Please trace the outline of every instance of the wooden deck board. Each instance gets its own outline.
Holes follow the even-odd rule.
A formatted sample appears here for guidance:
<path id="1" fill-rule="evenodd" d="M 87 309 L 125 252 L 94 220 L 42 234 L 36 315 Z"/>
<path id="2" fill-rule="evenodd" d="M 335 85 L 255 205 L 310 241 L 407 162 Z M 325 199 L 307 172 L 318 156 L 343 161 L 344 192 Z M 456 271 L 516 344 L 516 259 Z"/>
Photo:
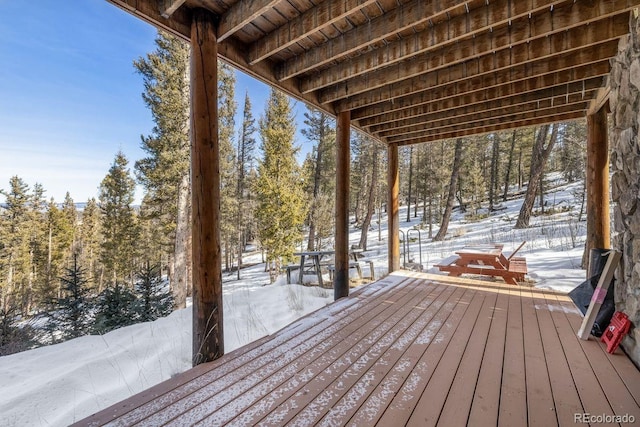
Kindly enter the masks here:
<path id="1" fill-rule="evenodd" d="M 299 425 L 304 426 L 317 424 L 326 415 L 325 422 L 336 417 L 338 413 L 343 412 L 345 405 L 341 403 L 343 396 L 349 399 L 358 399 L 353 395 L 362 393 L 366 386 L 362 384 L 362 378 L 366 382 L 371 382 L 371 376 L 369 372 L 375 363 L 381 359 L 385 351 L 401 339 L 405 333 L 418 318 L 424 310 L 420 308 L 420 304 L 411 303 L 407 304 L 412 309 L 384 337 L 376 342 L 363 354 L 352 362 L 345 371 L 336 377 L 326 377 L 322 380 L 311 384 L 304 389 L 307 393 L 303 401 L 308 403 L 304 409 L 298 413 L 290 420 L 292 425 Z M 346 414 L 342 413 L 340 419 L 346 418 Z M 316 399 L 306 399 L 314 395 Z M 351 391 L 350 397 L 344 395 Z M 325 414 L 330 409 L 333 413 Z M 355 401 L 351 404 L 356 405 Z"/>
<path id="2" fill-rule="evenodd" d="M 436 425 L 441 411 L 446 401 L 451 385 L 464 354 L 464 350 L 485 300 L 484 296 L 480 298 L 476 296 L 469 305 L 460 323 L 434 371 L 416 406 L 413 411 L 407 425 L 412 426 L 429 426 Z"/>
<path id="3" fill-rule="evenodd" d="M 544 296 L 536 295 L 533 301 L 537 310 L 538 323 L 541 331 L 542 344 L 547 360 L 547 366 L 554 403 L 557 420 L 559 426 L 575 426 L 574 414 L 579 413 L 585 413 L 583 408 L 573 380 L 566 356 L 563 351 L 558 333 L 551 317 L 551 312 L 555 306 L 547 304 L 547 300 Z"/>
<path id="4" fill-rule="evenodd" d="M 376 424 L 411 373 L 413 368 L 420 360 L 437 335 L 439 331 L 446 323 L 465 292 L 464 288 L 455 288 L 455 291 L 443 305 L 433 319 L 422 331 L 411 346 L 396 363 L 392 371 L 379 383 L 374 391 L 370 394 L 358 413 L 349 421 L 348 425 L 372 425 Z"/>
<path id="5" fill-rule="evenodd" d="M 494 310 L 486 346 L 483 356 L 478 379 L 470 412 L 468 426 L 473 427 L 482 427 L 495 424 L 498 417 L 502 370 L 504 361 L 505 339 L 507 324 L 507 315 L 509 296 L 508 291 L 499 292 Z"/>
<path id="6" fill-rule="evenodd" d="M 510 292 L 507 317 L 507 329 L 505 339 L 505 348 L 500 399 L 500 405 L 498 417 L 498 426 L 510 427 L 527 426 L 527 410 L 526 393 L 524 347 L 521 300 L 519 287 L 514 287 Z"/>
<path id="7" fill-rule="evenodd" d="M 634 415 L 640 421 L 640 373 L 623 353 L 606 354 L 604 345 L 594 339 L 584 342 L 575 337 L 582 318 L 567 296 L 526 287 L 419 273 L 398 273 L 359 289 L 347 298 L 303 318 L 276 333 L 224 356 L 218 361 L 199 366 L 82 421 L 77 425 L 247 425 L 300 426 L 317 425 L 390 426 L 409 425 L 478 426 L 573 425 L 575 413 Z"/>
<path id="8" fill-rule="evenodd" d="M 469 305 L 476 290 L 468 289 L 464 294 L 448 318 L 446 323 L 441 327 L 420 359 L 408 376 L 405 382 L 385 411 L 378 424 L 382 426 L 393 426 L 406 424 L 436 368 L 440 361 Z"/>
<path id="9" fill-rule="evenodd" d="M 286 351 L 278 351 L 277 356 L 270 359 L 268 364 L 263 365 L 256 369 L 250 369 L 255 372 L 250 376 L 243 375 L 230 378 L 226 381 L 220 381 L 204 388 L 197 395 L 192 395 L 183 400 L 186 405 L 179 408 L 180 413 L 176 413 L 176 404 L 155 414 L 149 421 L 152 425 L 161 425 L 172 419 L 179 423 L 178 417 L 198 421 L 208 416 L 211 412 L 218 411 L 225 405 L 234 412 L 242 409 L 251 404 L 251 396 L 247 396 L 246 392 L 250 393 L 255 397 L 262 396 L 265 390 L 271 389 L 295 374 L 299 369 L 303 369 L 306 363 L 313 360 L 340 342 L 337 332 L 342 331 L 348 336 L 355 332 L 362 333 L 359 329 L 363 327 L 375 328 L 376 316 L 387 308 L 394 302 L 399 302 L 404 308 L 407 297 L 411 295 L 412 287 L 421 286 L 417 280 L 409 280 L 399 285 L 401 291 L 393 295 L 397 300 L 391 299 L 387 296 L 381 297 L 382 301 L 372 310 L 365 312 L 359 310 L 349 314 L 339 321 L 310 336 Z M 272 379 L 267 384 L 263 383 L 268 378 Z M 401 312 L 397 311 L 391 314 L 396 315 Z"/>
<path id="10" fill-rule="evenodd" d="M 581 322 L 581 316 L 575 311 L 572 313 L 566 313 L 556 295 L 549 295 L 548 298 L 556 304 L 558 309 L 552 309 L 551 314 L 555 325 L 574 380 L 574 384 L 579 395 L 585 412 L 595 414 L 614 414 L 606 396 L 602 390 L 598 382 L 584 353 L 579 339 L 577 339 L 576 333 Z M 569 321 L 570 317 L 575 317 L 579 324 L 574 328 Z"/>
<path id="11" fill-rule="evenodd" d="M 624 381 L 620 377 L 612 362 L 618 360 L 627 359 L 620 350 L 619 357 L 607 357 L 605 346 L 596 338 L 590 337 L 588 341 L 579 341 L 591 366 L 594 374 L 607 398 L 614 414 L 622 415 L 627 414 L 633 415 L 637 421 L 640 421 L 640 407 L 631 393 L 629 393 Z M 572 317 L 569 321 L 574 328 L 579 327 L 579 318 Z M 625 393 L 616 393 L 620 390 L 628 391 Z"/>
<path id="12" fill-rule="evenodd" d="M 309 361 L 303 369 L 299 369 L 297 374 L 288 381 L 277 386 L 267 386 L 270 391 L 268 397 L 261 393 L 262 401 L 233 420 L 232 425 L 246 425 L 258 422 L 272 410 L 278 408 L 281 413 L 294 414 L 291 408 L 286 407 L 292 396 L 301 395 L 313 395 L 308 391 L 324 379 L 323 373 L 328 373 L 330 378 L 347 369 L 349 365 L 343 360 L 356 360 L 361 357 L 388 334 L 402 321 L 409 325 L 414 318 L 410 317 L 402 319 L 412 312 L 411 304 L 424 304 L 428 305 L 436 299 L 443 291 L 447 291 L 446 287 L 440 286 L 424 286 L 424 283 L 415 282 L 416 286 L 421 287 L 422 301 L 412 301 L 414 294 L 407 293 L 405 298 L 397 300 L 396 304 L 403 305 L 403 310 L 396 310 L 392 304 L 387 304 L 384 312 L 375 316 L 373 320 L 362 318 L 349 325 L 355 331 L 348 335 L 348 339 L 337 339 L 334 348 L 329 352 L 325 352 L 321 357 L 314 361 Z M 222 414 L 216 412 L 216 418 L 227 423 L 227 418 Z M 295 402 L 302 407 L 302 399 L 296 398 Z M 284 416 L 278 422 L 285 422 Z M 272 415 L 272 420 L 280 417 Z M 211 421 L 204 419 L 205 424 Z M 304 391 L 299 389 L 304 386 Z"/>
<path id="13" fill-rule="evenodd" d="M 475 389 L 472 385 L 477 383 L 483 356 L 485 351 L 498 294 L 490 294 L 485 296 L 484 302 L 470 336 L 461 361 L 441 412 L 438 419 L 442 421 L 438 424 L 445 426 L 466 426 L 473 400 Z"/>
<path id="14" fill-rule="evenodd" d="M 528 424 L 533 425 L 550 426 L 557 425 L 557 421 L 551 388 L 549 372 L 541 337 L 542 332 L 539 324 L 532 294 L 529 289 L 522 287 L 521 291 L 522 315 L 524 338 L 525 368 L 525 374 L 527 390 Z M 556 360 L 550 360 L 549 364 L 553 364 Z"/>

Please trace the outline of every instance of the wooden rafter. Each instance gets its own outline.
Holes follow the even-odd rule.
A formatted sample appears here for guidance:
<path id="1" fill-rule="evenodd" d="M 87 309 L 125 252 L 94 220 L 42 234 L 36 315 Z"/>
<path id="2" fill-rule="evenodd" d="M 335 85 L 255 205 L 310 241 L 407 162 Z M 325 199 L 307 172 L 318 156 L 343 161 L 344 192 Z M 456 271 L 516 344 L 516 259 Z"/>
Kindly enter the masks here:
<path id="1" fill-rule="evenodd" d="M 505 70 L 524 64 L 549 58 L 573 51 L 589 61 L 588 56 L 595 56 L 594 47 L 604 42 L 614 40 L 613 46 L 617 44 L 617 39 L 628 31 L 625 26 L 629 18 L 625 13 L 602 21 L 566 30 L 562 26 L 557 32 L 530 39 L 523 39 L 514 44 L 509 31 L 498 31 L 463 42 L 453 52 L 449 49 L 439 50 L 395 66 L 393 70 L 383 68 L 359 78 L 354 78 L 319 92 L 319 102 L 326 103 L 349 97 L 352 102 L 358 104 L 355 100 L 364 97 L 372 103 L 381 96 L 394 97 L 407 94 L 409 90 L 416 92 L 430 88 L 435 84 L 443 84 L 456 79 L 462 80 L 479 75 Z M 614 46 L 612 51 L 597 53 L 610 56 L 618 46 Z M 548 67 L 555 67 L 552 58 Z M 574 65 L 580 63 L 577 59 L 573 59 Z M 565 59 L 563 64 L 573 62 Z M 379 88 L 383 90 L 373 91 Z"/>
<path id="2" fill-rule="evenodd" d="M 597 113 L 604 105 L 608 102 L 610 93 L 610 86 L 605 86 L 607 87 L 600 88 L 597 93 L 595 97 L 593 97 L 592 101 L 589 107 L 587 114 L 589 115 Z"/>
<path id="3" fill-rule="evenodd" d="M 481 134 L 506 130 L 515 129 L 559 122 L 569 121 L 584 118 L 585 112 L 583 109 L 569 113 L 551 117 L 546 117 L 513 122 L 511 121 L 505 121 L 497 125 L 482 126 L 465 129 L 461 129 L 449 132 L 435 133 L 429 136 L 417 137 L 399 142 L 398 145 L 403 145 L 427 143 L 448 139 Z"/>
<path id="4" fill-rule="evenodd" d="M 517 122 L 532 119 L 551 118 L 566 114 L 578 110 L 586 110 L 588 106 L 588 100 L 583 100 L 573 103 L 569 103 L 559 106 L 552 106 L 547 108 L 541 107 L 525 111 L 511 109 L 507 109 L 501 114 L 495 114 L 484 118 L 478 115 L 460 116 L 449 119 L 443 119 L 437 122 L 430 123 L 428 122 L 421 126 L 417 126 L 409 132 L 395 132 L 391 131 L 380 136 L 386 137 L 387 142 L 399 142 L 414 138 L 419 138 L 437 133 L 448 132 L 476 128 L 479 126 L 498 125 L 504 122 Z M 432 130 L 431 127 L 437 129 L 437 131 Z"/>
<path id="5" fill-rule="evenodd" d="M 438 15 L 447 13 L 454 9 L 464 8 L 459 1 L 451 0 L 413 0 L 387 13 L 332 40 L 282 64 L 277 73 L 278 81 L 286 80 L 362 49 L 367 44 L 381 41 L 386 38 L 410 28 L 428 21 Z"/>
<path id="6" fill-rule="evenodd" d="M 235 4 L 221 17 L 218 32 L 218 40 L 223 41 L 261 15 L 265 12 L 273 8 L 280 0 L 240 0 Z"/>
<path id="7" fill-rule="evenodd" d="M 330 0 L 321 3 L 317 6 L 307 11 L 298 17 L 286 23 L 264 37 L 259 39 L 250 46 L 248 63 L 252 65 L 296 43 L 310 34 L 321 30 L 348 16 L 361 8 L 374 4 L 378 0 Z"/>
<path id="8" fill-rule="evenodd" d="M 466 114 L 458 114 L 452 117 L 441 114 L 439 118 L 428 119 L 420 116 L 419 120 L 411 119 L 397 126 L 389 127 L 376 131 L 370 130 L 381 138 L 390 138 L 401 135 L 408 136 L 421 132 L 432 127 L 444 130 L 464 124 L 473 123 L 481 123 L 488 124 L 492 121 L 498 120 L 515 115 L 538 117 L 542 114 L 549 115 L 550 112 L 557 113 L 564 113 L 576 108 L 581 108 L 588 101 L 593 94 L 591 91 L 584 94 L 574 94 L 569 97 L 560 97 L 554 100 L 547 100 L 522 104 L 516 106 L 499 108 L 480 112 L 471 111 Z"/>
<path id="9" fill-rule="evenodd" d="M 454 98 L 467 97 L 468 105 L 482 103 L 493 100 L 511 97 L 520 93 L 541 90 L 554 86 L 571 83 L 605 75 L 609 72 L 610 66 L 607 60 L 596 63 L 585 65 L 568 70 L 548 73 L 531 77 L 498 84 L 488 88 L 477 86 L 470 82 L 465 81 L 446 86 L 443 90 L 436 92 L 427 91 L 392 101 L 384 101 L 378 105 L 353 111 L 351 116 L 357 119 L 378 115 L 377 111 L 382 111 L 382 114 L 419 105 L 442 102 L 447 99 Z"/>
<path id="10" fill-rule="evenodd" d="M 170 18 L 163 17 L 156 1 L 122 0 L 106 0 L 111 3 L 134 15 L 156 27 L 169 32 L 187 41 L 189 40 L 191 28 L 191 17 L 189 12 L 184 8 L 178 9 L 171 14 Z"/>
<path id="11" fill-rule="evenodd" d="M 445 116 L 450 117 L 467 114 L 472 111 L 480 113 L 486 110 L 492 110 L 526 105 L 530 103 L 540 103 L 548 101 L 554 104 L 561 98 L 565 99 L 575 95 L 585 99 L 591 93 L 602 85 L 602 78 L 597 77 L 583 81 L 560 85 L 528 93 L 514 95 L 508 98 L 501 98 L 493 100 L 474 102 L 475 96 L 471 95 L 460 97 L 450 98 L 441 102 L 409 107 L 405 109 L 390 112 L 359 120 L 359 124 L 371 132 L 375 132 L 401 125 L 410 119 L 419 122 Z"/>
<path id="12" fill-rule="evenodd" d="M 581 2 L 562 5 L 551 10 L 550 5 L 557 2 L 548 2 L 534 15 L 522 10 L 519 16 L 509 15 L 513 2 L 503 0 L 491 4 L 491 14 L 484 8 L 476 9 L 467 14 L 461 15 L 427 29 L 410 37 L 396 41 L 384 47 L 337 64 L 336 66 L 308 76 L 301 82 L 301 91 L 305 93 L 323 88 L 361 75 L 384 66 L 390 66 L 422 54 L 443 48 L 455 42 L 465 42 L 445 50 L 450 60 L 457 59 L 452 57 L 453 52 L 463 59 L 527 41 L 531 38 L 540 37 L 610 16 L 627 12 L 631 8 L 629 0 L 589 3 Z M 387 70 L 387 74 L 401 78 L 404 68 L 404 62 L 392 70 Z M 477 52 L 478 48 L 485 50 Z"/>
<path id="13" fill-rule="evenodd" d="M 160 0 L 159 4 L 160 8 L 160 14 L 162 17 L 167 19 L 171 17 L 176 10 L 182 6 L 185 2 L 185 0 Z"/>

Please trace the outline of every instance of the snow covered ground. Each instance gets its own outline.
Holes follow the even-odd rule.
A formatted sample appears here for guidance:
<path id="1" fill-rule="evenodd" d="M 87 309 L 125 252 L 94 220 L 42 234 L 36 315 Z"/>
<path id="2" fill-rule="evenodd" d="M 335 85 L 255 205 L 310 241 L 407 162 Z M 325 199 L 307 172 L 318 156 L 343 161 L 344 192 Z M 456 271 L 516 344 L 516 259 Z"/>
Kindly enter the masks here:
<path id="1" fill-rule="evenodd" d="M 159 320 L 118 329 L 102 336 L 86 336 L 62 343 L 0 358 L 0 426 L 62 426 L 74 422 L 189 368 L 191 364 L 191 310 L 186 308 Z M 526 256 L 529 269 L 528 278 L 535 287 L 569 291 L 584 280 L 585 272 L 579 268 L 585 239 L 585 223 L 576 221 L 580 203 L 574 201 L 574 192 L 583 185 L 578 183 L 559 187 L 546 197 L 551 207 L 562 208 L 565 212 L 549 216 L 532 217 L 531 227 L 524 230 L 512 229 L 522 200 L 513 200 L 502 205 L 503 209 L 478 222 L 468 222 L 460 212 L 454 213 L 446 241 L 432 243 L 425 228 L 418 233 L 414 227 L 421 223 L 421 212 L 406 223 L 406 208 L 400 210 L 401 230 L 408 239 L 408 247 L 403 252 L 401 263 L 406 262 L 421 263 L 425 271 L 438 272 L 433 265 L 467 244 L 502 243 L 507 254 L 527 240 L 519 255 Z M 242 271 L 242 281 L 235 280 L 235 274 L 223 276 L 224 287 L 225 348 L 227 352 L 280 329 L 299 317 L 332 302 L 333 291 L 312 286 L 286 285 L 283 275 L 270 286 L 259 253 L 245 256 L 244 262 L 257 264 Z M 386 217 L 380 223 L 382 240 L 378 241 L 378 225 L 374 223 L 369 233 L 366 258 L 374 261 L 377 279 L 387 273 Z M 353 229 L 350 236 L 351 244 L 357 244 L 361 231 Z"/>

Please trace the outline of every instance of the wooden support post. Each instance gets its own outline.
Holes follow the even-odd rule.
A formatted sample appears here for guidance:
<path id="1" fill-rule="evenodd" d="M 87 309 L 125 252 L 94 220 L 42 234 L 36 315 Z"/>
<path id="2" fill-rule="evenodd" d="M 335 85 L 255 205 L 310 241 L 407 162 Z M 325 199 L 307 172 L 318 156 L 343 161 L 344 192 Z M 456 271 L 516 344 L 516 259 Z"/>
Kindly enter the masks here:
<path id="1" fill-rule="evenodd" d="M 336 206 L 335 263 L 334 290 L 334 299 L 336 300 L 349 295 L 349 208 L 350 166 L 350 111 L 338 113 L 337 120 L 336 145 L 337 145 L 336 156 Z"/>
<path id="2" fill-rule="evenodd" d="M 222 288 L 220 234 L 220 190 L 217 91 L 217 45 L 214 15 L 202 9 L 195 9 L 193 13 L 191 32 L 191 174 L 192 178 L 193 294 L 193 366 L 222 357 L 224 351 L 223 335 Z"/>
<path id="3" fill-rule="evenodd" d="M 587 116 L 588 133 L 587 146 L 587 162 L 586 179 L 587 201 L 587 237 L 585 251 L 587 258 L 592 248 L 610 249 L 610 217 L 609 194 L 609 166 L 607 120 L 607 103 L 598 110 Z"/>
<path id="4" fill-rule="evenodd" d="M 388 221 L 388 245 L 389 273 L 400 269 L 400 256 L 399 233 L 399 172 L 398 145 L 396 142 L 388 145 L 388 186 L 389 196 L 387 209 Z"/>

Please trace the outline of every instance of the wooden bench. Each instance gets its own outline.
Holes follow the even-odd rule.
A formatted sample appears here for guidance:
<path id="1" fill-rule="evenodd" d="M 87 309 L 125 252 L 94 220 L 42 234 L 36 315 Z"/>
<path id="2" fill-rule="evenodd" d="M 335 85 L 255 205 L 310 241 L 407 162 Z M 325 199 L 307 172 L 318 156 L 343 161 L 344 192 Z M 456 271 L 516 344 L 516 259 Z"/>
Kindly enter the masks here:
<path id="1" fill-rule="evenodd" d="M 349 269 L 355 268 L 357 272 L 359 278 L 361 279 L 363 278 L 362 273 L 362 268 L 361 270 L 360 262 L 351 261 L 350 263 L 349 261 Z M 330 280 L 334 281 L 333 280 L 333 278 L 335 271 L 335 265 L 328 266 Z"/>
<path id="2" fill-rule="evenodd" d="M 526 258 L 522 257 L 514 257 L 509 260 L 508 271 L 514 274 L 514 278 L 518 281 L 524 281 L 524 277 L 528 272 Z"/>
<path id="3" fill-rule="evenodd" d="M 469 274 L 482 275 L 496 277 L 502 277 L 506 283 L 517 285 L 518 282 L 524 281 L 524 277 L 527 272 L 526 258 L 522 257 L 513 257 L 508 260 L 503 257 L 499 257 L 489 254 L 475 254 L 469 257 L 464 254 L 465 259 L 459 255 L 452 255 L 440 261 L 436 266 L 441 271 L 447 272 L 451 277 L 458 277 L 463 274 Z M 502 260 L 506 261 L 506 266 L 497 261 Z"/>
<path id="4" fill-rule="evenodd" d="M 363 262 L 367 263 L 369 267 L 369 270 L 370 274 L 367 278 L 371 279 L 372 281 L 375 280 L 375 273 L 374 264 L 372 260 L 363 260 Z M 364 276 L 363 277 L 364 279 Z"/>
<path id="5" fill-rule="evenodd" d="M 286 270 L 286 272 L 287 284 L 291 284 L 291 272 L 300 269 L 300 265 L 298 264 L 292 264 L 288 265 L 281 268 Z"/>
<path id="6" fill-rule="evenodd" d="M 447 268 L 445 267 L 449 267 L 452 265 L 456 265 L 457 261 L 461 258 L 457 255 L 453 255 L 441 260 L 438 264 L 434 265 L 439 268 L 441 271 L 445 271 L 442 267 Z"/>

